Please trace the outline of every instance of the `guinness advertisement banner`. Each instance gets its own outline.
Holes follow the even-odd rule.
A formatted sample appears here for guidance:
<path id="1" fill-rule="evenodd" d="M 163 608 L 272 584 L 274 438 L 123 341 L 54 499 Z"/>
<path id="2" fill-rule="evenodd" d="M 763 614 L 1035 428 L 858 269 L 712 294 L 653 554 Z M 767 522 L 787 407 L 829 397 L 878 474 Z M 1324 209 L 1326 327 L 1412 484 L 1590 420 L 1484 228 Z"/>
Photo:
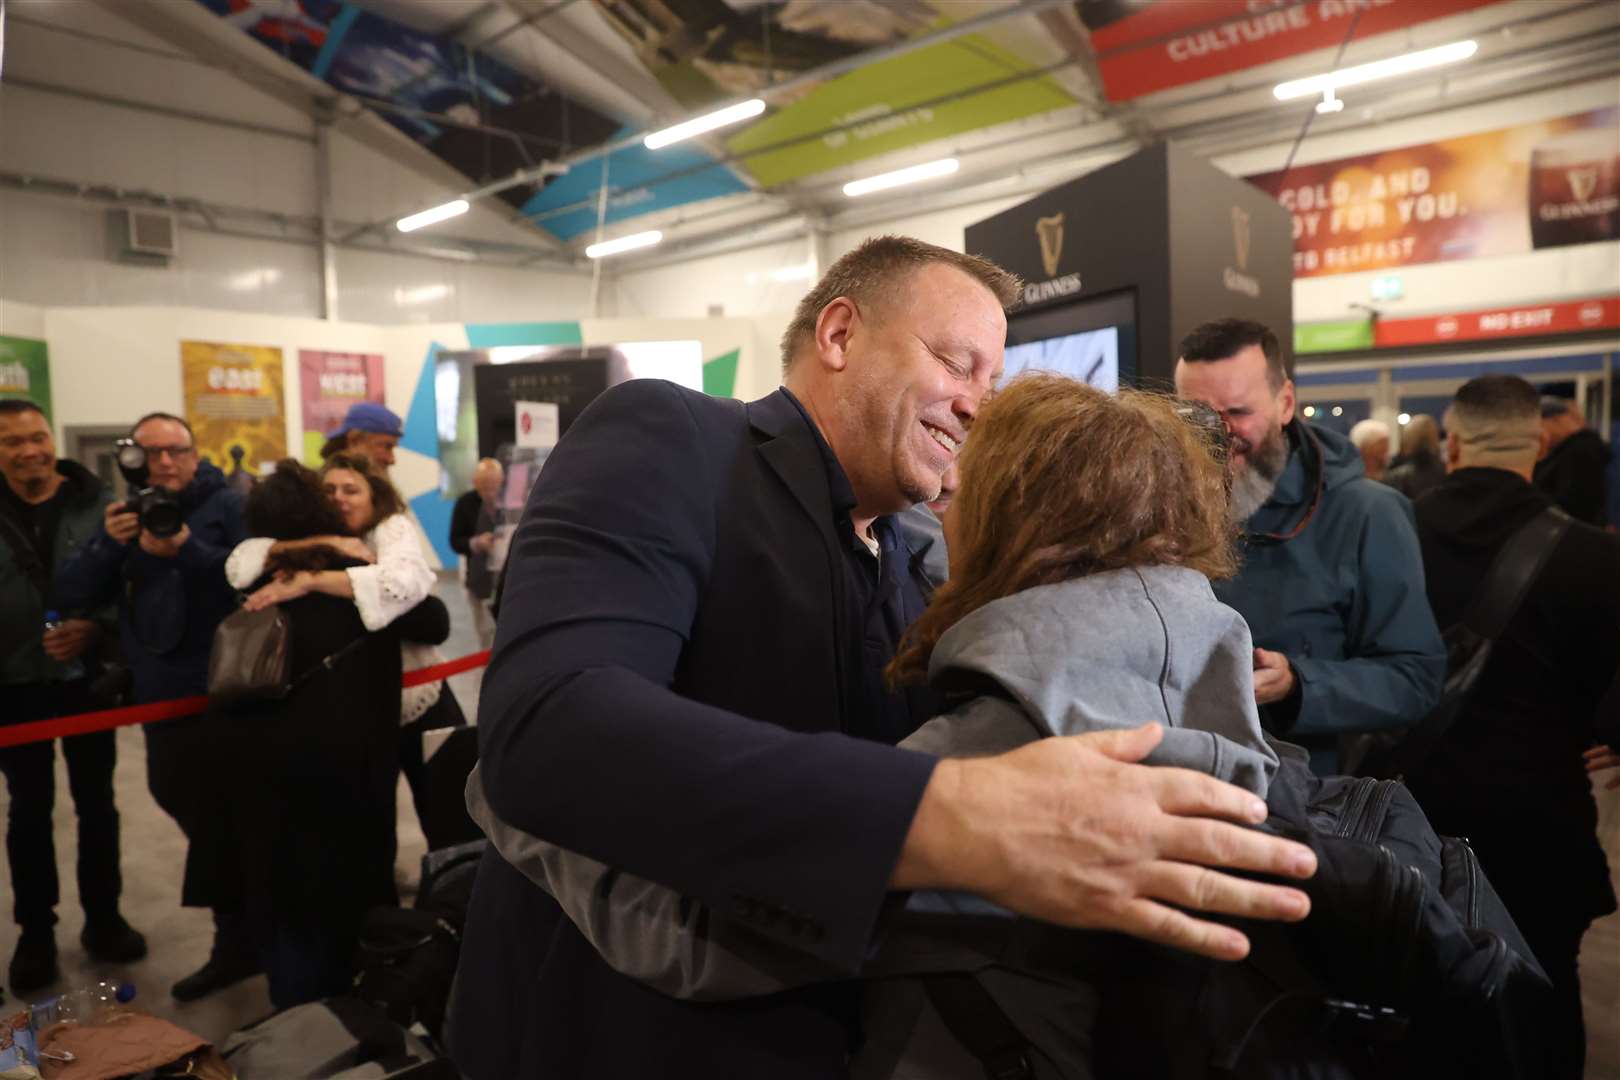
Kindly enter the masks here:
<path id="1" fill-rule="evenodd" d="M 1248 177 L 1250 182 L 1273 195 L 1292 215 L 1295 277 L 1311 277 L 1462 259 L 1508 255 L 1561 246 L 1620 239 L 1620 108 L 1608 108 L 1538 123 L 1356 157 Z"/>

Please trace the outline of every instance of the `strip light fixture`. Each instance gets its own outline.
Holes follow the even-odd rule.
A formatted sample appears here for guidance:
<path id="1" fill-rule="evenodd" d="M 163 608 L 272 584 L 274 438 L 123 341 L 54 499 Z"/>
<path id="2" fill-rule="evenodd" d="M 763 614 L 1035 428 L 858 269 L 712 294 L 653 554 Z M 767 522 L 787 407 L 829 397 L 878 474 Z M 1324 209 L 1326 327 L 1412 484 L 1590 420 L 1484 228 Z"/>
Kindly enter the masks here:
<path id="1" fill-rule="evenodd" d="M 470 207 L 469 200 L 459 198 L 436 207 L 399 219 L 396 223 L 396 228 L 401 232 L 411 232 L 467 213 Z"/>
<path id="2" fill-rule="evenodd" d="M 658 230 L 651 230 L 597 243 L 586 247 L 585 254 L 588 258 L 595 259 L 658 244 L 663 238 L 663 233 Z"/>
<path id="3" fill-rule="evenodd" d="M 766 105 L 763 99 L 755 98 L 706 114 L 647 135 L 643 141 L 646 148 L 653 150 L 690 138 L 703 133 L 759 116 L 765 111 Z"/>
<path id="4" fill-rule="evenodd" d="M 1275 98 L 1282 101 L 1322 94 L 1327 102 L 1334 100 L 1335 91 L 1348 87 L 1462 61 L 1474 56 L 1479 46 L 1475 40 L 1467 40 L 1404 54 L 1384 60 L 1340 69 L 1325 74 L 1281 83 L 1275 86 L 1273 92 Z"/>
<path id="5" fill-rule="evenodd" d="M 843 187 L 844 194 L 849 197 L 858 197 L 875 192 L 950 175 L 959 171 L 959 161 L 954 158 L 946 158 L 865 178 L 847 183 Z"/>

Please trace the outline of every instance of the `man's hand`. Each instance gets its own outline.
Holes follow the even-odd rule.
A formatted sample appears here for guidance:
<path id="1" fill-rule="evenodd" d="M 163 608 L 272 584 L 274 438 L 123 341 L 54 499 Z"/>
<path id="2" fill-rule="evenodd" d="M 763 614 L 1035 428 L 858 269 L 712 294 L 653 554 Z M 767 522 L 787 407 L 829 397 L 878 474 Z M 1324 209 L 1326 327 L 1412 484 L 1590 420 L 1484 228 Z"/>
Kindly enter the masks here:
<path id="1" fill-rule="evenodd" d="M 183 525 L 179 533 L 167 538 L 159 538 L 144 530 L 141 531 L 139 543 L 142 550 L 154 556 L 162 558 L 172 558 L 177 556 L 180 550 L 191 537 L 189 526 Z"/>
<path id="2" fill-rule="evenodd" d="M 1158 724 L 1141 728 L 1044 739 L 997 757 L 941 760 L 924 793 L 891 882 L 891 889 L 944 888 L 974 892 L 1023 914 L 1065 926 L 1113 930 L 1220 959 L 1239 959 L 1248 953 L 1248 939 L 1237 930 L 1193 917 L 1178 908 L 1263 919 L 1300 920 L 1309 912 L 1309 900 L 1301 890 L 1231 877 L 1209 867 L 1227 867 L 1298 878 L 1311 877 L 1317 866 L 1310 848 L 1227 822 L 1257 824 L 1267 817 L 1264 802 L 1242 789 L 1195 771 L 1137 765 L 1163 738 Z"/>
<path id="3" fill-rule="evenodd" d="M 44 650 L 48 657 L 59 662 L 66 662 L 75 659 L 91 647 L 99 635 L 99 629 L 95 623 L 85 619 L 72 618 L 64 620 L 55 628 L 44 633 L 42 642 Z"/>
<path id="4" fill-rule="evenodd" d="M 287 601 L 297 599 L 310 593 L 314 576 L 306 571 L 295 574 L 283 574 L 260 588 L 247 597 L 243 604 L 244 610 L 257 611 Z"/>
<path id="5" fill-rule="evenodd" d="M 1584 751 L 1585 768 L 1588 773 L 1596 773 L 1610 769 L 1620 768 L 1620 754 L 1607 745 L 1598 745 Z M 1616 775 L 1604 785 L 1606 790 L 1620 790 L 1620 775 Z"/>
<path id="6" fill-rule="evenodd" d="M 1254 652 L 1254 688 L 1257 705 L 1266 705 L 1285 699 L 1295 690 L 1296 678 L 1287 657 L 1282 653 L 1256 648 Z"/>
<path id="7" fill-rule="evenodd" d="M 493 550 L 494 542 L 494 533 L 486 532 L 474 535 L 469 541 L 469 549 L 475 553 L 487 555 Z"/>
<path id="8" fill-rule="evenodd" d="M 111 503 L 104 509 L 104 528 L 108 535 L 117 542 L 126 545 L 140 533 L 138 514 L 128 510 L 125 503 Z"/>

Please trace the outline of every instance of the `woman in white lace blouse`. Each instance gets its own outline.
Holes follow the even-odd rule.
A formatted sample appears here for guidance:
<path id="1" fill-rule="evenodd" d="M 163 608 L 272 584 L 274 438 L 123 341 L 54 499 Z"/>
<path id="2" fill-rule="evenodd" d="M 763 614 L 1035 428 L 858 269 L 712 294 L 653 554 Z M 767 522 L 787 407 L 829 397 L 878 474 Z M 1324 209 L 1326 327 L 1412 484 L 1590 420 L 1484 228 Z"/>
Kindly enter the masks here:
<path id="1" fill-rule="evenodd" d="M 250 595 L 243 606 L 255 610 L 314 592 L 353 599 L 365 628 L 375 632 L 416 606 L 431 593 L 436 579 L 402 499 L 389 481 L 363 457 L 337 453 L 327 460 L 321 472 L 324 488 L 353 536 L 319 536 L 297 541 L 276 541 L 260 537 L 242 541 L 227 559 L 225 570 L 232 587 L 244 589 L 262 576 L 269 556 L 299 547 L 326 545 L 367 564 L 343 570 L 303 571 L 271 582 Z M 435 682 L 403 690 L 401 701 L 401 725 L 412 724 L 440 699 L 443 683 Z M 405 641 L 401 647 L 405 672 L 428 666 L 440 659 L 435 647 Z"/>

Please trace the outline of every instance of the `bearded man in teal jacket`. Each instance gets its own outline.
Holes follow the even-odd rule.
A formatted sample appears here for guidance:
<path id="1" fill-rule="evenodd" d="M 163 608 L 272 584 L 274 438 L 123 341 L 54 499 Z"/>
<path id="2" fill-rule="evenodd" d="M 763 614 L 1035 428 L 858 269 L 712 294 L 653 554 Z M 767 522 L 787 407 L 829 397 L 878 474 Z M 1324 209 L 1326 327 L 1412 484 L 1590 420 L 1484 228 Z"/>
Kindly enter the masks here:
<path id="1" fill-rule="evenodd" d="M 1445 648 L 1425 594 L 1423 567 L 1411 504 L 1403 495 L 1366 477 L 1359 451 L 1343 436 L 1297 419 L 1294 387 L 1276 334 L 1261 324 L 1237 318 L 1201 324 L 1182 341 L 1174 379 L 1179 395 L 1205 402 L 1219 412 L 1230 435 L 1234 519 L 1241 524 L 1242 568 L 1235 579 L 1215 585 L 1217 597 L 1243 614 L 1255 639 L 1255 692 L 1264 728 L 1310 750 L 1313 769 L 1324 775 L 1338 770 L 1338 736 L 1408 726 L 1421 720 L 1439 701 L 1446 665 Z"/>

